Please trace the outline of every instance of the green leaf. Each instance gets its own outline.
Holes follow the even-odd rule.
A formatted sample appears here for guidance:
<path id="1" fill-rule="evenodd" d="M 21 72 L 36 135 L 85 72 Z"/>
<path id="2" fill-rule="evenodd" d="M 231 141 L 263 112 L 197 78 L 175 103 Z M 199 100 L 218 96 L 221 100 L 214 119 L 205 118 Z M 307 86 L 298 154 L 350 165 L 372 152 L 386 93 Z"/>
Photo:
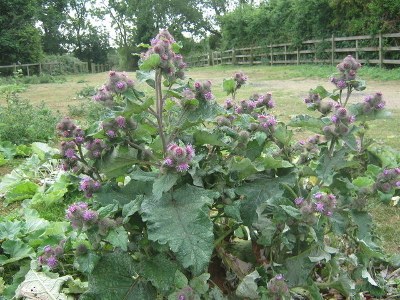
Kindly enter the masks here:
<path id="1" fill-rule="evenodd" d="M 5 222 L 0 223 L 0 239 L 4 239 L 17 240 L 23 234 L 22 229 L 24 228 L 24 224 L 20 221 L 10 221 L 8 220 Z"/>
<path id="2" fill-rule="evenodd" d="M 258 289 L 257 281 L 260 277 L 259 273 L 256 270 L 246 276 L 239 284 L 236 290 L 236 296 L 244 298 L 253 299 L 260 299 L 257 289 Z"/>
<path id="3" fill-rule="evenodd" d="M 299 210 L 299 209 L 296 208 L 291 206 L 284 205 L 280 205 L 281 209 L 282 207 L 286 213 L 290 216 L 296 219 L 301 219 L 302 216 Z"/>
<path id="4" fill-rule="evenodd" d="M 147 182 L 137 181 L 131 180 L 128 184 L 123 187 L 119 187 L 116 182 L 109 182 L 102 187 L 99 192 L 95 194 L 96 200 L 104 206 L 109 205 L 107 204 L 112 204 L 115 200 L 122 206 L 130 202 L 135 199 L 137 195 L 142 195 L 151 193 L 153 182 Z"/>
<path id="5" fill-rule="evenodd" d="M 352 182 L 355 186 L 360 187 L 366 187 L 370 186 L 375 182 L 372 178 L 368 177 L 358 176 L 360 177 L 355 178 Z"/>
<path id="6" fill-rule="evenodd" d="M 204 273 L 200 275 L 191 279 L 189 284 L 194 290 L 200 294 L 204 294 L 208 291 L 209 287 L 208 281 L 210 278 L 210 274 L 208 273 Z"/>
<path id="7" fill-rule="evenodd" d="M 208 101 L 200 101 L 198 107 L 197 107 L 193 110 L 188 110 L 186 113 L 186 120 L 191 123 L 196 123 L 206 121 L 214 121 L 217 115 L 224 112 L 224 110 L 218 103 L 214 102 L 210 104 Z"/>
<path id="8" fill-rule="evenodd" d="M 306 282 L 312 270 L 315 265 L 316 264 L 310 261 L 309 257 L 315 256 L 317 252 L 315 244 L 315 246 L 307 250 L 296 256 L 289 257 L 284 263 L 285 268 L 286 266 L 286 271 L 283 276 L 287 280 L 290 287 L 295 286 L 303 286 Z"/>
<path id="9" fill-rule="evenodd" d="M 326 125 L 323 121 L 322 119 L 311 117 L 313 116 L 305 115 L 299 115 L 292 117 L 288 124 L 288 126 L 295 127 L 301 127 L 307 130 L 309 130 L 315 133 L 322 134 L 323 134 L 322 128 Z"/>
<path id="10" fill-rule="evenodd" d="M 10 259 L 9 257 L 8 260 L 6 256 L 2 256 L 0 260 L 0 265 L 4 265 L 8 263 L 14 262 L 20 260 L 24 258 L 30 257 L 32 258 L 36 256 L 36 254 L 33 248 L 21 241 L 20 241 L 7 240 L 2 243 L 3 252 L 10 255 Z"/>
<path id="11" fill-rule="evenodd" d="M 285 126 L 281 125 L 282 126 L 277 127 L 273 134 L 274 137 L 285 146 L 289 146 L 292 141 L 293 133 L 293 131 L 287 129 Z"/>
<path id="12" fill-rule="evenodd" d="M 195 140 L 195 145 L 205 145 L 207 144 L 217 146 L 228 146 L 220 139 L 222 138 L 220 134 L 216 132 L 207 131 L 203 130 L 199 130 L 195 132 L 193 136 Z"/>
<path id="13" fill-rule="evenodd" d="M 130 178 L 140 181 L 153 181 L 157 178 L 159 174 L 154 172 L 146 172 L 140 169 L 137 169 L 129 174 Z"/>
<path id="14" fill-rule="evenodd" d="M 138 84 L 145 82 L 150 86 L 153 88 L 155 88 L 155 71 L 145 72 L 138 70 L 136 71 L 136 75 L 138 82 Z"/>
<path id="15" fill-rule="evenodd" d="M 31 269 L 26 275 L 24 280 L 18 287 L 16 291 L 16 299 L 22 299 L 20 298 L 29 299 L 48 299 L 67 300 L 68 298 L 66 294 L 62 293 L 62 287 L 67 281 L 71 281 L 74 279 L 70 276 L 58 277 L 58 274 L 54 273 L 47 273 L 37 272 Z"/>
<path id="16" fill-rule="evenodd" d="M 87 274 L 91 274 L 94 269 L 99 261 L 101 257 L 101 256 L 96 253 L 96 252 L 92 250 L 88 250 L 88 252 L 82 255 L 80 255 L 75 258 L 74 265 L 75 268 L 80 271 Z"/>
<path id="17" fill-rule="evenodd" d="M 110 230 L 106 238 L 114 247 L 118 247 L 125 251 L 127 251 L 128 244 L 129 242 L 128 238 L 128 234 L 124 228 L 125 227 L 121 226 L 114 229 Z"/>
<path id="18" fill-rule="evenodd" d="M 143 197 L 139 196 L 138 197 L 130 202 L 123 206 L 122 213 L 122 217 L 124 217 L 123 223 L 127 223 L 129 221 L 129 217 L 131 216 L 140 210 L 143 199 Z"/>
<path id="19" fill-rule="evenodd" d="M 139 67 L 140 70 L 148 72 L 158 67 L 161 61 L 161 59 L 160 55 L 156 54 L 151 54 L 149 58 L 143 61 L 143 62 Z"/>
<path id="20" fill-rule="evenodd" d="M 140 275 L 146 279 L 152 282 L 153 286 L 162 291 L 167 291 L 171 289 L 174 284 L 175 279 L 175 275 L 178 268 L 177 264 L 172 262 L 168 259 L 162 255 L 158 255 L 152 259 L 146 259 L 140 262 L 138 267 Z"/>
<path id="21" fill-rule="evenodd" d="M 4 204 L 7 205 L 13 202 L 21 200 L 28 199 L 32 198 L 39 190 L 40 187 L 36 184 L 28 180 L 23 180 L 9 190 L 4 197 L 5 199 Z"/>
<path id="22" fill-rule="evenodd" d="M 159 178 L 154 181 L 153 188 L 153 195 L 155 199 L 159 199 L 161 198 L 163 193 L 170 190 L 175 184 L 179 178 L 179 174 L 174 174 L 168 173 L 163 175 Z"/>
<path id="23" fill-rule="evenodd" d="M 153 300 L 157 298 L 157 294 L 156 291 L 149 282 L 143 281 L 137 277 L 137 266 L 130 254 L 120 251 L 115 251 L 112 253 L 103 255 L 89 276 L 89 289 L 79 298 L 82 300 L 112 300 L 121 299 L 132 300 L 136 299 L 147 300 Z"/>
<path id="24" fill-rule="evenodd" d="M 98 167 L 99 171 L 105 174 L 108 178 L 113 178 L 124 175 L 130 167 L 137 163 L 138 150 L 131 148 L 126 152 L 126 148 L 120 147 L 116 147 L 111 151 L 106 154 L 101 161 Z"/>
<path id="25" fill-rule="evenodd" d="M 236 84 L 235 80 L 232 78 L 230 79 L 224 79 L 223 82 L 223 89 L 229 96 L 229 94 L 233 94 L 235 92 Z"/>
<path id="26" fill-rule="evenodd" d="M 314 89 L 310 89 L 309 92 L 309 93 L 314 94 L 319 94 L 319 96 L 323 99 L 327 97 L 329 97 L 333 94 L 329 92 L 322 86 L 318 86 Z"/>
<path id="27" fill-rule="evenodd" d="M 0 151 L 4 156 L 6 159 L 11 160 L 13 159 L 17 152 L 17 147 L 9 141 L 0 141 Z"/>
<path id="28" fill-rule="evenodd" d="M 249 158 L 245 158 L 235 157 L 231 160 L 229 168 L 231 172 L 236 174 L 235 178 L 239 179 L 237 180 L 242 180 L 258 172 L 259 171 L 253 164 L 250 160 Z"/>
<path id="29" fill-rule="evenodd" d="M 332 158 L 329 154 L 327 150 L 322 153 L 316 169 L 317 174 L 321 180 L 323 180 L 325 185 L 330 185 L 333 181 L 333 177 L 336 171 L 343 167 L 346 163 L 345 156 L 346 158 L 346 152 L 344 148 L 341 149 L 333 153 Z"/>
<path id="30" fill-rule="evenodd" d="M 176 255 L 177 259 L 181 262 L 184 268 L 193 267 L 194 274 L 200 274 L 208 264 L 213 250 L 213 241 L 214 237 L 212 224 L 207 206 L 214 201 L 211 199 L 219 195 L 211 191 L 188 185 L 186 185 L 173 192 L 173 199 L 170 194 L 164 194 L 159 200 L 152 197 L 145 197 L 142 204 L 143 220 L 147 221 L 148 229 L 148 236 L 150 240 L 158 241 L 161 244 L 168 244 Z"/>
<path id="31" fill-rule="evenodd" d="M 294 185 L 295 179 L 295 174 L 291 173 L 290 174 L 272 179 L 268 178 L 261 178 L 252 182 L 245 182 L 239 187 L 235 189 L 235 193 L 239 195 L 244 195 L 245 199 L 239 200 L 241 204 L 240 211 L 243 222 L 246 226 L 250 226 L 258 220 L 257 209 L 260 204 L 267 203 L 267 201 L 276 198 L 280 198 L 283 194 L 285 190 L 281 184 L 286 184 L 290 186 Z"/>

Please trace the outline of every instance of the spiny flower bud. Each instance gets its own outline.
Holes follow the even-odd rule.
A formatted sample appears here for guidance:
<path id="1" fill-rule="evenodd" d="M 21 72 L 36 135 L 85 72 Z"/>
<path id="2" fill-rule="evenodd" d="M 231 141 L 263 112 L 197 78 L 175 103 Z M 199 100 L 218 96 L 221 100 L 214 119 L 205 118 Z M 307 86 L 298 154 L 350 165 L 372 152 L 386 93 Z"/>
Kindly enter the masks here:
<path id="1" fill-rule="evenodd" d="M 232 125 L 231 120 L 226 117 L 222 116 L 218 116 L 216 119 L 218 125 L 221 126 L 228 126 L 228 127 Z"/>
<path id="2" fill-rule="evenodd" d="M 100 183 L 88 177 L 87 177 L 83 179 L 80 186 L 81 190 L 84 191 L 86 197 L 88 198 L 92 197 L 92 194 L 96 192 L 100 189 L 101 185 Z"/>
<path id="3" fill-rule="evenodd" d="M 87 245 L 83 243 L 81 243 L 77 245 L 75 252 L 75 256 L 80 256 L 86 254 L 88 250 Z"/>
<path id="4" fill-rule="evenodd" d="M 65 137 L 70 137 L 72 136 L 75 129 L 77 128 L 70 118 L 66 117 L 64 117 L 56 127 L 62 134 Z"/>
<path id="5" fill-rule="evenodd" d="M 243 130 L 238 133 L 238 139 L 239 143 L 247 144 L 246 143 L 248 142 L 250 135 L 249 131 Z"/>

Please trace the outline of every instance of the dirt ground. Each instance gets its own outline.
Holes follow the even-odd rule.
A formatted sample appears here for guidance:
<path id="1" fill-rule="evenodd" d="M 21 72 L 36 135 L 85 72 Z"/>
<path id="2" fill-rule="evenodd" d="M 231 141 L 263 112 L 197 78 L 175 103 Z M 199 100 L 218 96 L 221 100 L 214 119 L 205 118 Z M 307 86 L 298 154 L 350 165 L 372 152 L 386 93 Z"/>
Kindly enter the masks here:
<path id="1" fill-rule="evenodd" d="M 38 104 L 43 100 L 48 107 L 66 114 L 68 105 L 75 105 L 88 100 L 77 98 L 76 93 L 89 86 L 95 87 L 100 86 L 105 83 L 108 73 L 104 72 L 96 74 L 81 74 L 81 80 L 78 76 L 70 79 L 66 82 L 57 84 L 42 84 L 30 85 L 26 91 L 21 93 L 21 98 L 30 99 L 32 104 Z M 271 91 L 273 94 L 281 91 L 293 98 L 301 99 L 305 97 L 310 88 L 315 88 L 321 85 L 329 91 L 333 91 L 333 85 L 326 79 L 312 79 L 297 78 L 293 79 L 284 79 L 274 80 L 254 81 L 249 84 L 263 92 L 267 92 Z M 350 98 L 350 102 L 361 102 L 366 96 L 371 95 L 379 91 L 383 93 L 383 96 L 387 103 L 387 108 L 392 109 L 400 108 L 400 81 L 366 81 L 367 86 L 366 90 L 359 92 L 354 92 Z M 218 90 L 222 85 L 222 78 L 213 81 L 213 89 Z M 195 78 L 199 80 L 206 79 L 210 74 L 201 74 L 201 71 L 198 77 Z M 128 77 L 135 79 L 134 73 L 127 72 Z M 6 100 L 0 97 L 0 103 L 3 104 Z"/>

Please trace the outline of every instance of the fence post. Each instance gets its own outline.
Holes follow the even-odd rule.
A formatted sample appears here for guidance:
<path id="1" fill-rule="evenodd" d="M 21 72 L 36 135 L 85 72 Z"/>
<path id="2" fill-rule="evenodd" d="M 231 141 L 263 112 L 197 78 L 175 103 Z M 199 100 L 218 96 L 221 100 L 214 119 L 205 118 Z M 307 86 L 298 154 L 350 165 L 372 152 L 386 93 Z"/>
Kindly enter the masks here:
<path id="1" fill-rule="evenodd" d="M 27 76 L 30 76 L 29 70 L 29 66 L 27 66 Z"/>
<path id="2" fill-rule="evenodd" d="M 43 64 L 39 63 L 39 76 L 41 74 L 42 70 L 42 65 Z"/>
<path id="3" fill-rule="evenodd" d="M 301 64 L 300 63 L 300 52 L 299 48 L 296 49 L 297 53 L 297 65 Z"/>
<path id="4" fill-rule="evenodd" d="M 235 51 L 236 51 L 234 47 L 232 50 L 232 65 L 237 65 L 236 59 L 236 55 Z"/>
<path id="5" fill-rule="evenodd" d="M 210 50 L 208 54 L 208 60 L 209 66 L 213 66 L 214 65 L 213 58 L 213 52 Z"/>
<path id="6" fill-rule="evenodd" d="M 332 39 L 331 54 L 331 63 L 332 67 L 334 65 L 335 57 L 335 41 L 334 37 L 335 38 L 333 34 L 332 35 Z"/>
<path id="7" fill-rule="evenodd" d="M 356 40 L 356 59 L 358 62 L 359 58 L 359 54 L 358 49 L 359 45 L 358 41 L 359 43 L 359 40 Z"/>
<path id="8" fill-rule="evenodd" d="M 253 52 L 253 48 L 251 45 L 250 50 L 250 65 L 252 66 L 254 61 Z"/>
<path id="9" fill-rule="evenodd" d="M 270 64 L 273 65 L 273 56 L 272 43 L 270 43 Z"/>
<path id="10" fill-rule="evenodd" d="M 382 37 L 382 33 L 379 33 L 379 67 L 382 68 L 383 66 L 383 46 Z"/>

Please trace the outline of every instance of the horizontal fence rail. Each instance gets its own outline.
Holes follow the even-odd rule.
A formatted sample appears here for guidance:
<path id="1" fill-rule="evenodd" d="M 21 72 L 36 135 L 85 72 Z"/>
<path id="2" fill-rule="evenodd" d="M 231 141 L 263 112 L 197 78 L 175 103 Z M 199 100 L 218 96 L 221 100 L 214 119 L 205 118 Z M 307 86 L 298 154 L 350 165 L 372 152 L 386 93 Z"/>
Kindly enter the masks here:
<path id="1" fill-rule="evenodd" d="M 333 36 L 327 39 L 311 40 L 304 41 L 300 44 L 290 43 L 273 44 L 261 46 L 241 48 L 197 54 L 189 54 L 186 59 L 187 66 L 194 67 L 220 65 L 253 65 L 262 64 L 266 65 L 285 64 L 298 64 L 312 63 L 335 64 L 343 60 L 343 56 L 352 55 L 361 63 L 377 64 L 380 68 L 386 65 L 400 65 L 400 59 L 392 59 L 400 57 L 400 33 L 392 33 L 388 34 L 369 35 L 346 37 L 337 37 Z"/>
<path id="2" fill-rule="evenodd" d="M 35 74 L 39 75 L 43 73 L 48 73 L 52 75 L 57 74 L 64 74 L 66 70 L 70 73 L 87 73 L 91 70 L 92 73 L 96 73 L 103 72 L 109 70 L 109 65 L 105 64 L 97 64 L 91 63 L 90 65 L 91 69 L 89 70 L 89 62 L 75 62 L 67 65 L 60 62 L 50 62 L 48 63 L 38 63 L 18 64 L 14 64 L 10 65 L 0 66 L 0 74 L 2 69 L 11 69 L 14 73 L 21 69 L 25 75 L 29 76 Z"/>

